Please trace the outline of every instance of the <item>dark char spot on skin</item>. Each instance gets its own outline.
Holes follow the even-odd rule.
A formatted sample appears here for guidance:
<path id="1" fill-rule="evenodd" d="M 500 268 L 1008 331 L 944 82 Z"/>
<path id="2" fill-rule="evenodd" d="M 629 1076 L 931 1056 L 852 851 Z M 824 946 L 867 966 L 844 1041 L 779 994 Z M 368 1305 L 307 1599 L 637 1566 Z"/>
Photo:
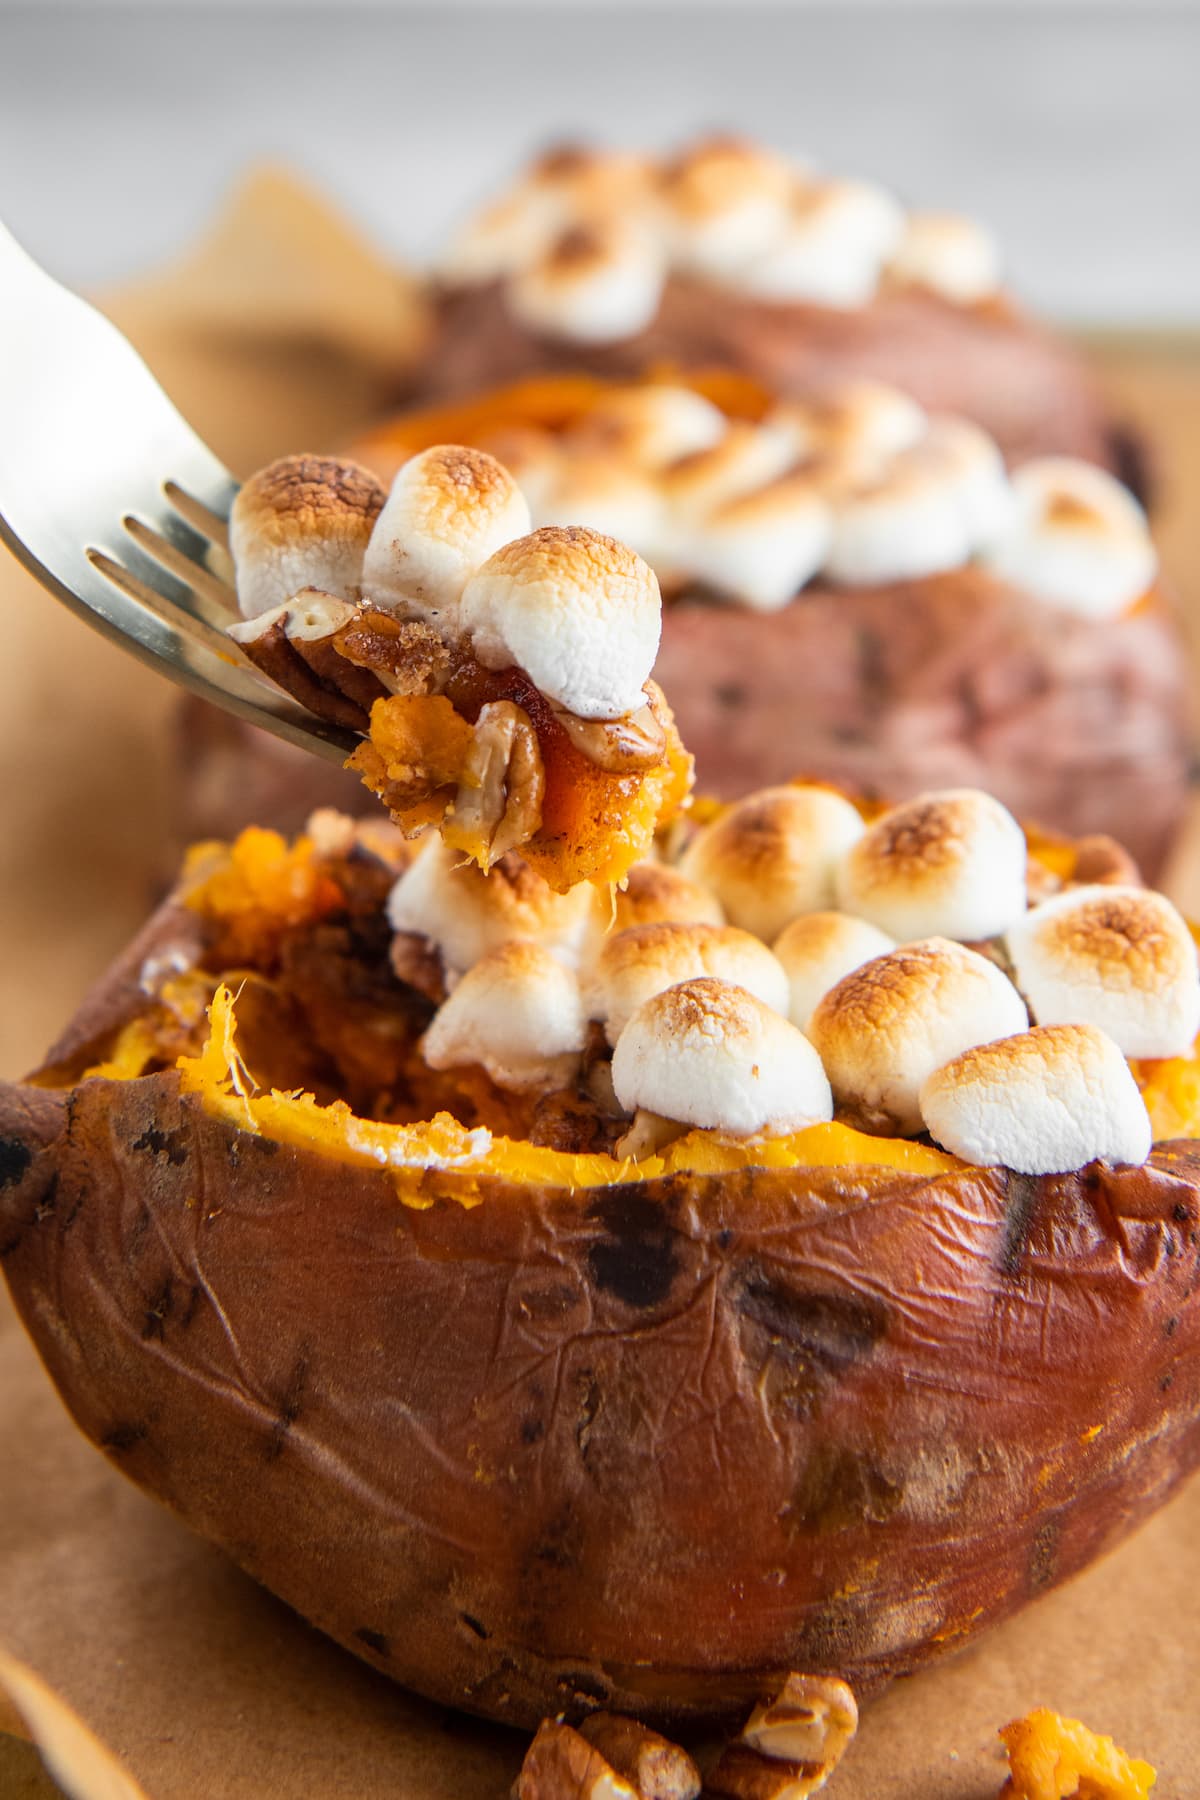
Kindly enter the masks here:
<path id="1" fill-rule="evenodd" d="M 544 1425 L 541 1419 L 531 1417 L 522 1422 L 521 1431 L 521 1442 L 526 1445 L 532 1445 L 541 1441 L 544 1435 Z"/>
<path id="2" fill-rule="evenodd" d="M 591 1276 L 597 1288 L 610 1294 L 629 1307 L 645 1310 L 665 1300 L 680 1266 L 674 1234 L 664 1223 L 661 1207 L 630 1184 L 610 1190 L 591 1207 L 589 1216 L 609 1235 L 593 1244 L 587 1254 Z"/>
<path id="3" fill-rule="evenodd" d="M 741 708 L 745 705 L 747 698 L 747 690 L 742 686 L 735 683 L 719 684 L 714 690 L 714 696 L 719 706 L 729 709 Z"/>
<path id="4" fill-rule="evenodd" d="M 1193 1215 L 1186 1202 L 1180 1201 L 1175 1204 L 1172 1215 L 1175 1222 L 1179 1224 L 1187 1224 L 1192 1222 Z"/>
<path id="5" fill-rule="evenodd" d="M 865 1357 L 887 1331 L 887 1309 L 881 1301 L 834 1293 L 798 1291 L 756 1269 L 749 1270 L 736 1304 L 742 1316 L 762 1328 L 777 1347 L 803 1357 L 835 1375 Z"/>
<path id="6" fill-rule="evenodd" d="M 100 1440 L 101 1448 L 119 1455 L 130 1452 L 146 1439 L 147 1433 L 145 1425 L 122 1422 L 114 1426 Z"/>
<path id="7" fill-rule="evenodd" d="M 43 1194 L 35 1207 L 33 1216 L 36 1223 L 41 1223 L 55 1215 L 57 1211 L 59 1178 L 56 1172 L 48 1184 Z M 79 1209 L 77 1200 L 75 1210 Z"/>
<path id="8" fill-rule="evenodd" d="M 1014 1281 L 1020 1278 L 1039 1199 L 1040 1178 L 1010 1172 L 1006 1176 L 1006 1194 L 1007 1202 L 1004 1235 L 999 1261 L 1000 1273 L 1007 1278 Z"/>
<path id="9" fill-rule="evenodd" d="M 33 1153 L 27 1144 L 18 1139 L 5 1138 L 0 1140 L 0 1190 L 16 1185 L 24 1176 L 33 1160 Z"/>
<path id="10" fill-rule="evenodd" d="M 178 1167 L 186 1164 L 188 1153 L 188 1134 L 182 1127 L 164 1132 L 155 1127 L 150 1127 L 130 1146 L 134 1152 L 149 1152 L 156 1156 L 165 1155 L 170 1166 Z"/>
<path id="11" fill-rule="evenodd" d="M 385 1659 L 390 1657 L 390 1646 L 388 1638 L 383 1634 L 368 1628 L 357 1628 L 354 1633 L 355 1638 L 376 1655 Z"/>
<path id="12" fill-rule="evenodd" d="M 1059 1530 L 1057 1519 L 1051 1518 L 1044 1521 L 1035 1533 L 1031 1547 L 1029 1566 L 1029 1580 L 1032 1592 L 1040 1592 L 1052 1585 L 1056 1577 Z"/>
<path id="13" fill-rule="evenodd" d="M 165 1322 L 171 1313 L 173 1301 L 173 1286 L 170 1278 L 167 1277 L 148 1303 L 141 1334 L 144 1341 L 152 1338 L 163 1339 Z"/>
<path id="14" fill-rule="evenodd" d="M 482 1641 L 487 1641 L 491 1635 L 481 1622 L 472 1615 L 465 1612 L 460 1612 L 459 1621 L 469 1632 Z"/>
<path id="15" fill-rule="evenodd" d="M 282 1452 L 287 1434 L 300 1413 L 308 1375 L 308 1354 L 302 1350 L 297 1359 L 279 1407 L 276 1419 L 272 1427 L 266 1450 L 266 1460 L 271 1463 L 278 1458 Z"/>
<path id="16" fill-rule="evenodd" d="M 611 1699 L 611 1686 L 600 1677 L 590 1672 L 575 1671 L 557 1677 L 556 1686 L 576 1700 L 591 1707 L 604 1705 Z"/>

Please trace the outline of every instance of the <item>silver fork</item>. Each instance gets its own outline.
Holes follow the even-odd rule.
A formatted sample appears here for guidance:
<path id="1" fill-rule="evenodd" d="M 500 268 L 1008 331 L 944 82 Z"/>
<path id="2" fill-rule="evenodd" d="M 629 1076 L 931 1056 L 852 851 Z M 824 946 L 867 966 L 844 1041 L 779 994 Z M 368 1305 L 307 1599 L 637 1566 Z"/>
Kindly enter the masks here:
<path id="1" fill-rule="evenodd" d="M 49 592 L 110 639 L 189 690 L 295 745 L 340 763 L 358 740 L 354 734 L 319 719 L 259 674 L 222 629 L 238 617 L 234 592 L 222 569 L 228 565 L 228 521 L 238 483 L 178 413 L 134 349 L 110 321 L 44 273 L 0 224 L 0 537 Z"/>

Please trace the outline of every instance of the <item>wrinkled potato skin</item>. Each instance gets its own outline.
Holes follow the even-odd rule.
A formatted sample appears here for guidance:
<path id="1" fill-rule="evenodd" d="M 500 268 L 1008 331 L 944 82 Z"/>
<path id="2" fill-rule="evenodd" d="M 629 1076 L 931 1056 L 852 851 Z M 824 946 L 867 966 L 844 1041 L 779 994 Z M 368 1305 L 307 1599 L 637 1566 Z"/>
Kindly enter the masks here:
<path id="1" fill-rule="evenodd" d="M 401 1203 L 389 1176 L 244 1133 L 213 1117 L 168 1074 L 59 1089 L 0 1087 L 0 1257 L 24 1320 L 77 1423 L 126 1473 L 322 1629 L 396 1679 L 436 1699 L 521 1725 L 602 1705 L 656 1722 L 740 1716 L 766 1683 L 795 1668 L 843 1675 L 861 1694 L 953 1647 L 1086 1564 L 1165 1498 L 1200 1456 L 1200 1144 L 1160 1144 L 1146 1168 L 1037 1179 L 981 1170 L 930 1179 L 880 1169 L 689 1176 L 575 1192 L 494 1182 L 470 1209 L 452 1170 L 425 1173 L 426 1211 Z M 66 1061 L 133 1001 L 127 959 L 56 1050 Z M 159 940 L 192 928 L 173 906 L 156 921 Z"/>

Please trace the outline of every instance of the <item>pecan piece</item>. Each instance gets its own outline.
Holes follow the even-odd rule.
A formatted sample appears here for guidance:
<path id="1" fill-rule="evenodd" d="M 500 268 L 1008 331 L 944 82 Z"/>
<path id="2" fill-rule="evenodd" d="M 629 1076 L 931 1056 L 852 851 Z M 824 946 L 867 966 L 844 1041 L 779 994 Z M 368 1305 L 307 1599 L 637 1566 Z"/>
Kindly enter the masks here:
<path id="1" fill-rule="evenodd" d="M 305 589 L 281 606 L 248 621 L 230 627 L 229 634 L 261 671 L 318 716 L 353 730 L 366 730 L 371 704 L 386 691 L 376 676 L 348 662 L 339 652 L 336 639 L 358 610 L 353 604 L 316 589 Z"/>
<path id="2" fill-rule="evenodd" d="M 524 710 L 511 701 L 494 701 L 481 707 L 457 792 L 442 833 L 446 843 L 475 857 L 486 870 L 508 851 L 526 843 L 540 827 L 544 789 L 544 771 L 536 731 Z"/>
<path id="3" fill-rule="evenodd" d="M 636 1788 L 616 1771 L 601 1752 L 576 1730 L 560 1719 L 544 1720 L 529 1748 L 512 1790 L 512 1800 L 642 1800 Z"/>
<path id="4" fill-rule="evenodd" d="M 806 1800 L 825 1786 L 857 1729 L 858 1709 L 848 1684 L 836 1678 L 790 1673 L 778 1695 L 756 1707 L 738 1740 L 727 1748 L 706 1783 L 705 1793 L 721 1800 Z"/>
<path id="5" fill-rule="evenodd" d="M 614 1770 L 634 1787 L 643 1800 L 695 1800 L 700 1790 L 700 1776 L 696 1765 L 682 1748 L 633 1719 L 606 1712 L 598 1712 L 584 1719 L 578 1728 L 580 1734 L 602 1754 Z"/>

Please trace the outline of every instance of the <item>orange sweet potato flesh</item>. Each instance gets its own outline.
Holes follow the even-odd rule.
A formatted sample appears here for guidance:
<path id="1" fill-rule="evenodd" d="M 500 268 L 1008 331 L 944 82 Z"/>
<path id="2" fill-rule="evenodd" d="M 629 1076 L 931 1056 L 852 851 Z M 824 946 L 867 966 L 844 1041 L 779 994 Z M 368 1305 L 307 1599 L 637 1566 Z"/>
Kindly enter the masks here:
<path id="1" fill-rule="evenodd" d="M 955 1647 L 1091 1561 L 1163 1500 L 1200 1458 L 1200 1143 L 1159 1143 L 1146 1167 L 1037 1179 L 963 1167 L 933 1175 L 870 1167 L 766 1168 L 569 1188 L 437 1166 L 394 1174 L 237 1127 L 167 1071 L 120 1081 L 74 1075 L 145 1004 L 135 976 L 145 957 L 204 936 L 203 920 L 172 905 L 85 1007 L 37 1084 L 0 1087 L 0 1258 L 22 1317 L 76 1421 L 122 1470 L 319 1627 L 391 1676 L 436 1699 L 521 1725 L 603 1706 L 665 1724 L 693 1717 L 739 1720 L 762 1689 L 795 1668 L 840 1674 L 865 1693 Z"/>

